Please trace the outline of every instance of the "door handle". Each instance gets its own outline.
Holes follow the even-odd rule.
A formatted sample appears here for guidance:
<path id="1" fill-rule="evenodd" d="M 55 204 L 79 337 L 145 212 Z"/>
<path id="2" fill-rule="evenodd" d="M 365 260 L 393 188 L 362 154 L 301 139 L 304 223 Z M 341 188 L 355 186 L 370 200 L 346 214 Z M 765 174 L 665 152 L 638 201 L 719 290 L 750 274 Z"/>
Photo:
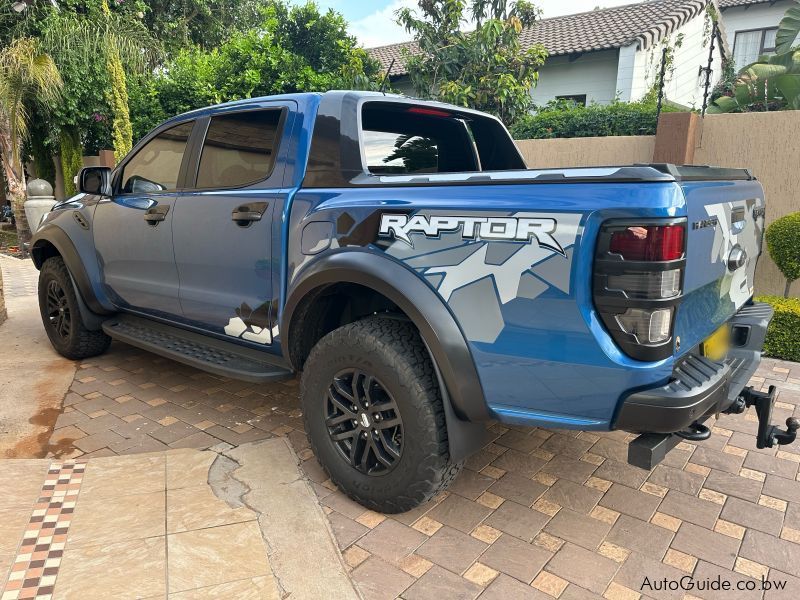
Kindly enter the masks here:
<path id="1" fill-rule="evenodd" d="M 241 205 L 234 209 L 231 214 L 231 220 L 241 227 L 246 227 L 253 223 L 261 220 L 264 213 L 268 207 L 268 203 L 264 202 L 254 202 L 247 204 Z"/>
<path id="2" fill-rule="evenodd" d="M 144 217 L 145 221 L 154 226 L 160 222 L 165 220 L 170 207 L 168 206 L 155 206 L 150 208 L 145 212 Z"/>

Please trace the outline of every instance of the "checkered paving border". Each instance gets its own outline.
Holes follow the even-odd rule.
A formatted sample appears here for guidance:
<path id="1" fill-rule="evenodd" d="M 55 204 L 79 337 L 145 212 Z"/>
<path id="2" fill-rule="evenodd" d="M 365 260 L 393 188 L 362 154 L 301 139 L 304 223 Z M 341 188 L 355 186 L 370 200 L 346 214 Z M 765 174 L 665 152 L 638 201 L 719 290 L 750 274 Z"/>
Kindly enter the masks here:
<path id="1" fill-rule="evenodd" d="M 49 600 L 52 596 L 72 517 L 86 466 L 86 461 L 52 462 L 33 510 L 1 595 L 0 600 L 18 600 L 26 599 Z"/>

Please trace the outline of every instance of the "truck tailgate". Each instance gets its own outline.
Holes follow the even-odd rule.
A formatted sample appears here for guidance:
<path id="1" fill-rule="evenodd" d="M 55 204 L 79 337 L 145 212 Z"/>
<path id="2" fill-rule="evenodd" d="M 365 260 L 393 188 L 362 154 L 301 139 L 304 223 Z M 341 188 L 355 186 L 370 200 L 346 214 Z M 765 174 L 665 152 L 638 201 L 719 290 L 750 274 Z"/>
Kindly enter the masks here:
<path id="1" fill-rule="evenodd" d="M 676 316 L 675 330 L 676 340 L 680 340 L 679 355 L 692 349 L 733 316 L 753 295 L 756 264 L 762 247 L 765 202 L 762 186 L 755 180 L 680 181 L 687 204 L 688 221 L 687 260 L 684 285 L 685 296 Z"/>

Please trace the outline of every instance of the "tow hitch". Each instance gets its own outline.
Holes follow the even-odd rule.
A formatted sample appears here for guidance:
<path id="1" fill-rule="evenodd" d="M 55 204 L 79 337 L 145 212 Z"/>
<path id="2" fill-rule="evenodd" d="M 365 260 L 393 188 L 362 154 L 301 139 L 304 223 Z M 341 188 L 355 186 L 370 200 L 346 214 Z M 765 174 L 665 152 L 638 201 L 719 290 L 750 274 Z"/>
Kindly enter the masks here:
<path id="1" fill-rule="evenodd" d="M 737 414 L 754 405 L 758 419 L 758 428 L 756 444 L 758 449 L 769 448 L 779 445 L 786 445 L 795 442 L 800 423 L 794 416 L 786 419 L 786 431 L 771 424 L 773 407 L 776 393 L 776 387 L 771 385 L 766 393 L 758 391 L 749 386 L 743 389 L 741 393 L 726 412 Z"/>

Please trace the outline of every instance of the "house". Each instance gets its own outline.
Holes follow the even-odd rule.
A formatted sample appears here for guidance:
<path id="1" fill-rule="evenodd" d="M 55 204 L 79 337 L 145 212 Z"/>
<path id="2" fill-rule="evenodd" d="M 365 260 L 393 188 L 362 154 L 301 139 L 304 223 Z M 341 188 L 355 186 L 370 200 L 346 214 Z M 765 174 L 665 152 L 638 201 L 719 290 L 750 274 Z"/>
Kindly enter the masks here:
<path id="1" fill-rule="evenodd" d="M 762 54 L 774 51 L 775 47 L 775 37 L 780 21 L 787 10 L 795 4 L 794 0 L 719 0 L 719 6 L 726 30 L 728 44 L 732 50 L 732 57 L 737 68 L 743 67 L 755 61 Z"/>
<path id="2" fill-rule="evenodd" d="M 666 77 L 665 94 L 670 101 L 699 108 L 703 101 L 705 74 L 701 69 L 708 66 L 710 50 L 711 22 L 707 9 L 709 0 L 653 0 L 639 3 L 539 20 L 531 27 L 524 30 L 521 36 L 523 48 L 541 42 L 550 54 L 541 69 L 538 85 L 530 92 L 537 106 L 558 98 L 568 98 L 580 103 L 609 103 L 615 100 L 630 101 L 641 99 L 658 80 L 663 46 L 672 48 L 673 61 Z M 387 69 L 394 60 L 390 75 L 394 89 L 410 94 L 414 93 L 402 57 L 402 47 L 416 53 L 418 49 L 414 41 L 369 49 L 370 54 Z M 728 44 L 722 27 L 714 44 L 711 80 L 711 86 L 720 78 L 723 55 L 727 56 Z"/>

